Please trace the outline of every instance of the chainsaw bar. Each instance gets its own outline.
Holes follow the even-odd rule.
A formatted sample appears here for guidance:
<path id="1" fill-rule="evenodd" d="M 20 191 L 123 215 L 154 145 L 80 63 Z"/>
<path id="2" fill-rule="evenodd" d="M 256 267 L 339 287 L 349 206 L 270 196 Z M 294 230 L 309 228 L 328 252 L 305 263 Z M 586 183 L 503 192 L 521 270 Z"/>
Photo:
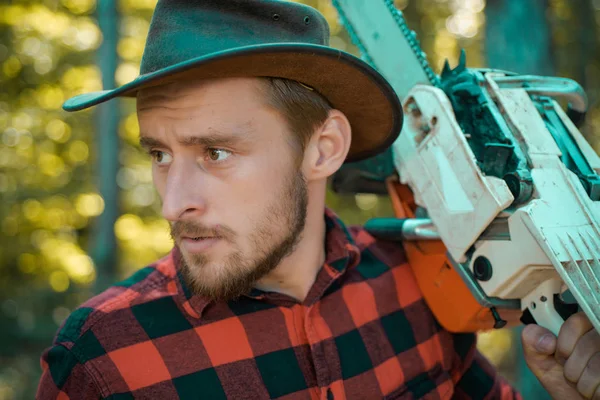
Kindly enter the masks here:
<path id="1" fill-rule="evenodd" d="M 331 0 L 337 10 L 342 24 L 349 33 L 352 41 L 358 48 L 364 60 L 379 71 L 390 83 L 400 99 L 404 99 L 409 90 L 416 84 L 426 84 L 441 87 L 440 79 L 431 68 L 425 54 L 422 50 L 415 33 L 408 26 L 401 11 L 397 10 L 392 0 Z M 415 57 L 405 57 L 411 52 Z M 398 50 L 394 52 L 388 52 L 393 48 Z"/>

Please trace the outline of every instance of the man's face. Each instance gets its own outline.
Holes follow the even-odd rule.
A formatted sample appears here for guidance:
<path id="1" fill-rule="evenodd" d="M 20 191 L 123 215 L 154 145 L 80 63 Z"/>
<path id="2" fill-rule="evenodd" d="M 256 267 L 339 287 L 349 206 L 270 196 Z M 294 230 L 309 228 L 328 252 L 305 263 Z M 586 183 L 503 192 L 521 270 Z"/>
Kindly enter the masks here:
<path id="1" fill-rule="evenodd" d="M 251 79 L 233 79 L 207 82 L 176 84 L 146 90 L 138 95 L 138 113 L 142 145 L 152 156 L 154 182 L 163 202 L 162 215 L 170 222 L 172 236 L 183 257 L 182 271 L 187 283 L 195 293 L 214 299 L 229 300 L 249 291 L 255 282 L 276 267 L 284 257 L 292 252 L 304 228 L 308 199 L 306 184 L 290 145 L 291 135 L 281 115 L 266 106 L 258 81 Z"/>

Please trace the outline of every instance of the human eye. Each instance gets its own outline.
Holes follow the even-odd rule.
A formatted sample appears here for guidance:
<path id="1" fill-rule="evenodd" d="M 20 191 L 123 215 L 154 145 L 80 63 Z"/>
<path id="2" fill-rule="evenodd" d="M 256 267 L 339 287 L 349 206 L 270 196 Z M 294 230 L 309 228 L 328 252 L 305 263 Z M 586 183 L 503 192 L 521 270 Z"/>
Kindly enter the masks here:
<path id="1" fill-rule="evenodd" d="M 223 149 L 215 148 L 211 148 L 207 149 L 207 158 L 209 161 L 218 163 L 227 160 L 232 153 L 229 151 Z"/>
<path id="2" fill-rule="evenodd" d="M 158 150 L 153 150 L 149 152 L 149 153 L 153 160 L 158 165 L 164 165 L 168 164 L 172 161 L 172 157 L 168 153 Z"/>

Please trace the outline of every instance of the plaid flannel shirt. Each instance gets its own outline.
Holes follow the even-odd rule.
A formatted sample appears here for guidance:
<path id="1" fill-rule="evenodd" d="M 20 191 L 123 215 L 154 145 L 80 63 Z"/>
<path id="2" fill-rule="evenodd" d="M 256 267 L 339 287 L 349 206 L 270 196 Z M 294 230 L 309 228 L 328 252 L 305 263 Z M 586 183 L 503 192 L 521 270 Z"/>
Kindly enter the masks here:
<path id="1" fill-rule="evenodd" d="M 41 356 L 42 375 L 37 394 L 38 399 L 233 399 L 505 399 L 522 399 L 478 351 L 475 334 L 453 334 L 441 328 L 424 301 L 400 245 L 376 240 L 360 227 L 347 229 L 331 210 L 326 210 L 326 260 L 305 300 L 301 303 L 285 295 L 255 290 L 236 301 L 214 303 L 190 294 L 176 268 L 179 253 L 175 251 L 84 303 L 71 314 L 58 331 L 52 345 Z"/>

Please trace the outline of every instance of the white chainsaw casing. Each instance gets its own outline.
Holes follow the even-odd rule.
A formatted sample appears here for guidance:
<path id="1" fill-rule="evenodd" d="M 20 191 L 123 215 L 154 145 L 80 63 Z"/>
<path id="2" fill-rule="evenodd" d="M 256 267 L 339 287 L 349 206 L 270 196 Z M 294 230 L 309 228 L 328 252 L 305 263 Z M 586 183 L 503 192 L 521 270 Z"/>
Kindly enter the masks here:
<path id="1" fill-rule="evenodd" d="M 500 178 L 483 176 L 477 165 L 475 157 L 461 129 L 456 120 L 450 103 L 443 91 L 432 86 L 416 85 L 409 93 L 404 103 L 405 119 L 403 130 L 393 145 L 394 162 L 402 183 L 409 185 L 414 194 L 416 203 L 426 208 L 444 243 L 455 261 L 464 262 L 466 252 L 497 215 L 501 211 L 511 204 L 514 198 L 504 181 Z M 430 130 L 427 134 L 422 130 L 425 124 Z"/>
<path id="2" fill-rule="evenodd" d="M 493 80 L 494 75 L 488 73 L 486 91 L 494 101 L 529 161 L 534 187 L 532 199 L 512 211 L 505 211 L 514 199 L 504 180 L 483 174 L 464 135 L 478 132 L 463 132 L 455 119 L 451 104 L 443 91 L 432 86 L 415 85 L 403 102 L 406 117 L 402 133 L 393 145 L 394 162 L 402 183 L 410 186 L 417 204 L 426 209 L 449 253 L 456 262 L 468 262 L 471 272 L 476 258 L 483 255 L 491 262 L 493 273 L 490 280 L 477 282 L 488 297 L 507 299 L 521 299 L 522 309 L 529 308 L 537 322 L 557 334 L 563 321 L 553 307 L 553 295 L 569 289 L 596 329 L 600 331 L 600 204 L 591 200 L 574 174 L 561 162 L 559 149 L 527 92 L 522 89 L 500 89 Z M 508 228 L 509 237 L 501 240 L 483 240 L 479 237 L 491 223 L 502 219 Z M 556 112 L 577 142 L 587 142 L 555 102 Z M 600 160 L 588 144 L 582 151 L 593 169 L 600 170 Z M 473 245 L 475 252 L 467 259 L 467 252 Z"/>

